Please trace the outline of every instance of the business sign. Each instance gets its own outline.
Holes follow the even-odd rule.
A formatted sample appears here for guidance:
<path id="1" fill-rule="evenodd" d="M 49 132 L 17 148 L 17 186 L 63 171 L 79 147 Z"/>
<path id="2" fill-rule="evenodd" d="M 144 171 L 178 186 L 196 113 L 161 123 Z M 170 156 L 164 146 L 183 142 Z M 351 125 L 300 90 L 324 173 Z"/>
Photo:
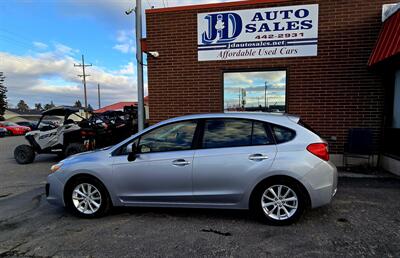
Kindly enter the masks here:
<path id="1" fill-rule="evenodd" d="M 303 5 L 256 9 L 208 13 L 198 13 L 198 61 L 219 60 L 249 59 L 260 58 L 274 58 L 308 56 L 317 56 L 318 28 L 318 4 Z"/>

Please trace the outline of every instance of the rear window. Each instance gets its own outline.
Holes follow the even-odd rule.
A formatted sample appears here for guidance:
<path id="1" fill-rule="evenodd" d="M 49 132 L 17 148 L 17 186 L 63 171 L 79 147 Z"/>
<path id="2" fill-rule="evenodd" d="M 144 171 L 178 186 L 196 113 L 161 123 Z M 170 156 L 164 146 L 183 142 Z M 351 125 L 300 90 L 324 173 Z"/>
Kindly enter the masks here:
<path id="1" fill-rule="evenodd" d="M 284 127 L 276 125 L 271 125 L 271 128 L 275 138 L 277 144 L 288 142 L 294 139 L 294 138 L 296 134 L 294 130 Z"/>

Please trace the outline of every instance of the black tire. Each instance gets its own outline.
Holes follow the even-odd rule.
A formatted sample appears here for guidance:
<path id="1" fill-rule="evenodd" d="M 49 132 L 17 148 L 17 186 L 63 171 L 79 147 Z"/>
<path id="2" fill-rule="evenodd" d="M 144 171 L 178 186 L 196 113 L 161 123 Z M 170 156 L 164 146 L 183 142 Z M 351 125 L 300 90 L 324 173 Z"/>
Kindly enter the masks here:
<path id="1" fill-rule="evenodd" d="M 250 208 L 254 213 L 259 220 L 267 224 L 276 226 L 289 225 L 294 223 L 300 219 L 307 207 L 308 203 L 307 193 L 305 193 L 302 187 L 296 181 L 285 178 L 276 178 L 268 181 L 258 186 L 254 191 L 250 203 Z M 270 211 L 276 206 L 277 209 L 281 209 L 280 212 L 284 212 L 284 208 L 289 212 L 290 216 L 284 215 L 288 218 L 282 218 L 279 220 L 272 217 L 275 215 L 267 215 L 262 206 L 262 199 L 266 202 L 274 202 L 271 200 L 269 200 L 263 197 L 264 193 L 270 188 L 280 186 L 278 185 L 284 186 L 282 189 L 282 195 L 287 192 L 283 192 L 288 188 L 292 190 L 297 198 L 297 208 L 291 215 L 291 213 L 287 206 L 281 202 L 277 205 L 271 204 L 268 209 Z M 286 202 L 286 205 L 295 206 L 296 206 L 295 201 Z M 273 197 L 272 192 L 268 192 L 268 197 Z"/>
<path id="2" fill-rule="evenodd" d="M 64 152 L 61 152 L 57 153 L 58 158 L 60 159 L 64 159 L 65 157 L 65 153 Z"/>
<path id="3" fill-rule="evenodd" d="M 14 157 L 18 164 L 28 164 L 33 162 L 35 158 L 35 153 L 32 147 L 29 145 L 23 144 L 25 145 L 20 145 L 15 148 L 14 153 Z"/>
<path id="4" fill-rule="evenodd" d="M 74 179 L 69 183 L 67 185 L 64 195 L 65 204 L 67 209 L 75 215 L 79 217 L 86 218 L 94 218 L 101 217 L 107 214 L 112 206 L 111 200 L 109 196 L 108 192 L 104 185 L 97 179 L 90 177 L 84 176 Z M 76 187 L 82 184 L 89 184 L 97 189 L 100 193 L 100 205 L 98 209 L 94 212 L 90 214 L 86 214 L 81 211 L 75 206 L 73 198 L 73 192 Z M 92 207 L 96 207 L 93 204 Z"/>
<path id="5" fill-rule="evenodd" d="M 65 150 L 64 156 L 66 157 L 79 153 L 87 151 L 84 145 L 85 144 L 80 143 L 72 143 L 68 144 Z"/>

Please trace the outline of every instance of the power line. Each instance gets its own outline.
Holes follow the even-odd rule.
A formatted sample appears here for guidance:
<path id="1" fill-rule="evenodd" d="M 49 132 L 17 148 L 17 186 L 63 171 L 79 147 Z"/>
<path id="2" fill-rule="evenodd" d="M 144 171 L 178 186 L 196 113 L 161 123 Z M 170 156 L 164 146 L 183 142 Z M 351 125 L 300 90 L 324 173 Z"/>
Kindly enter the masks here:
<path id="1" fill-rule="evenodd" d="M 86 77 L 91 75 L 86 74 L 85 71 L 85 67 L 88 67 L 93 65 L 91 64 L 87 64 L 85 65 L 84 59 L 84 55 L 82 55 L 82 64 L 74 64 L 74 67 L 82 67 L 83 73 L 77 76 L 83 78 L 84 93 L 85 109 L 85 114 L 86 118 L 88 118 L 87 109 L 88 105 L 87 104 L 87 98 L 86 81 Z"/>

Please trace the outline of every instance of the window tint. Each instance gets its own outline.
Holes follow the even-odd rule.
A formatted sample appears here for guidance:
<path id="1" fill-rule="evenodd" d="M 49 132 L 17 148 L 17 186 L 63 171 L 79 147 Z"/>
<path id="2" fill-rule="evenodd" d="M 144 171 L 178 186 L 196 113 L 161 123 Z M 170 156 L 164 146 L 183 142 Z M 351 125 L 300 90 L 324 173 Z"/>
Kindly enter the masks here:
<path id="1" fill-rule="evenodd" d="M 165 125 L 159 128 L 153 130 L 140 137 L 138 151 L 142 153 L 155 152 L 171 151 L 186 150 L 191 149 L 193 137 L 196 129 L 197 122 L 193 121 L 185 121 L 176 123 Z"/>
<path id="2" fill-rule="evenodd" d="M 251 121 L 234 119 L 217 119 L 213 120 L 206 120 L 205 124 L 203 140 L 203 148 L 213 148 L 230 147 L 251 145 L 251 139 L 252 123 Z"/>
<path id="3" fill-rule="evenodd" d="M 275 139 L 278 144 L 290 141 L 295 137 L 295 132 L 292 130 L 291 129 L 276 125 L 271 125 L 272 129 Z"/>
<path id="4" fill-rule="evenodd" d="M 264 123 L 255 121 L 254 120 L 253 124 L 252 145 L 266 145 L 273 144 L 273 141 L 267 132 Z"/>

